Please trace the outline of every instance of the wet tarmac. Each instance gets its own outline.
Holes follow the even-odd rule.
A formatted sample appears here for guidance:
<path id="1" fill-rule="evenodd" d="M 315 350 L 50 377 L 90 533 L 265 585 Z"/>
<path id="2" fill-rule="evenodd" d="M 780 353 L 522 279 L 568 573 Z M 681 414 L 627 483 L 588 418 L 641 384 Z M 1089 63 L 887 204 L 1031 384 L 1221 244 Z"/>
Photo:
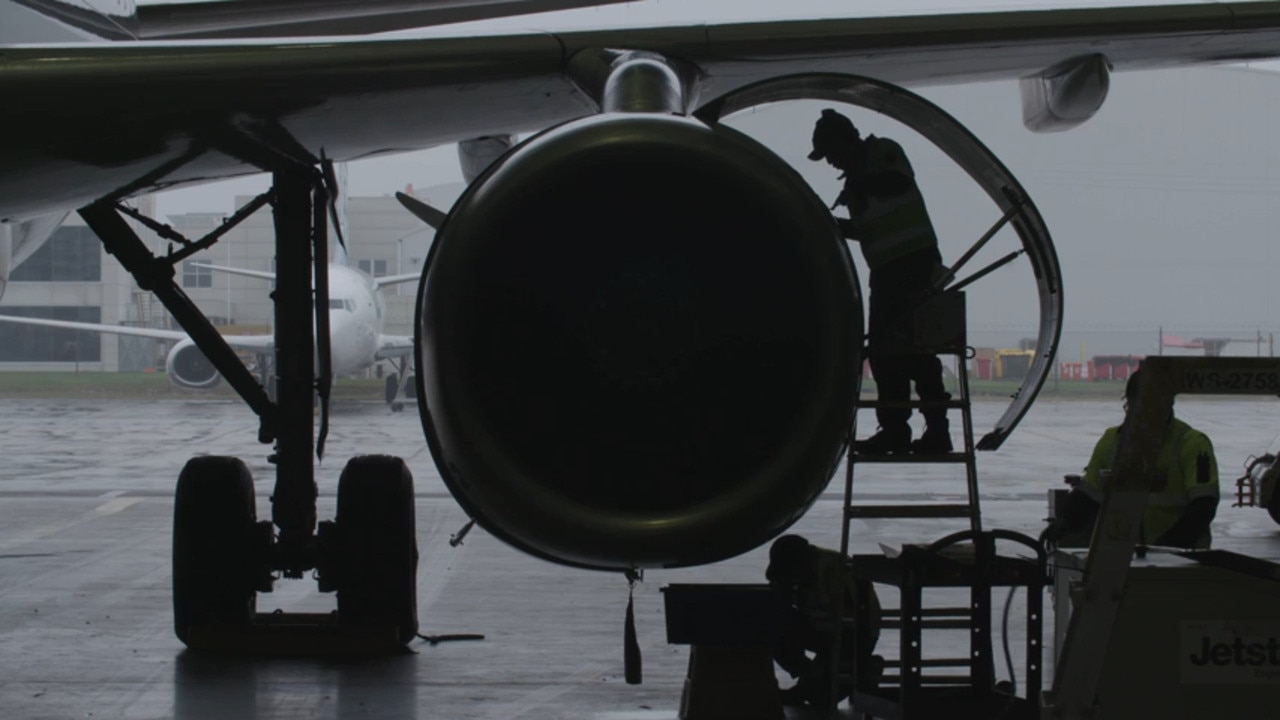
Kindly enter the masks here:
<path id="1" fill-rule="evenodd" d="M 765 549 L 705 568 L 649 572 L 636 591 L 637 628 L 644 659 L 644 684 L 623 683 L 623 619 L 628 587 L 622 576 L 567 569 L 525 556 L 476 529 L 457 549 L 447 541 L 467 520 L 439 480 L 413 409 L 397 415 L 378 403 L 346 403 L 335 408 L 326 460 L 318 470 L 321 518 L 332 518 L 336 479 L 345 460 L 356 453 L 392 453 L 406 458 L 416 479 L 419 550 L 419 612 L 424 634 L 482 633 L 484 641 L 412 645 L 414 653 L 371 661 L 212 658 L 187 652 L 173 635 L 170 602 L 170 540 L 173 484 L 183 463 L 195 453 L 240 455 L 254 471 L 260 514 L 266 514 L 273 475 L 251 413 L 237 402 L 146 401 L 0 400 L 0 718 L 486 718 L 635 720 L 676 717 L 688 659 L 688 647 L 667 645 L 660 587 L 673 582 L 761 582 Z M 1046 493 L 1067 473 L 1080 471 L 1101 429 L 1120 420 L 1119 401 L 1041 401 L 1000 451 L 978 455 L 985 524 L 1035 535 L 1046 513 Z M 1262 510 L 1229 507 L 1245 459 L 1276 444 L 1280 407 L 1275 401 L 1179 400 L 1179 416 L 1211 435 L 1217 449 L 1224 499 L 1213 528 L 1216 546 L 1280 561 L 1280 530 Z M 964 484 L 960 466 L 860 466 L 857 485 L 870 499 L 943 502 L 962 499 Z M 854 552 L 877 552 L 880 545 L 926 542 L 961 527 L 961 521 L 856 521 Z M 842 473 L 794 529 L 820 544 L 839 547 Z M 327 611 L 334 602 L 310 581 L 295 581 L 259 598 L 259 610 Z M 1004 408 L 999 403 L 974 403 L 975 425 L 988 429 Z M 1010 638 L 1018 666 L 1020 638 Z"/>

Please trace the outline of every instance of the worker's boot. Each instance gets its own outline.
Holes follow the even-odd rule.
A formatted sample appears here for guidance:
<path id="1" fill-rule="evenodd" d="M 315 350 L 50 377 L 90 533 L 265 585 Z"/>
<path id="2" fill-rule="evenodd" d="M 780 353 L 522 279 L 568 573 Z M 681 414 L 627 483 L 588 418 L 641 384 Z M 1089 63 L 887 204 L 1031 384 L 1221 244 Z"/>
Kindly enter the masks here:
<path id="1" fill-rule="evenodd" d="M 855 452 L 868 455 L 883 455 L 910 452 L 912 446 L 910 425 L 904 424 L 880 428 L 878 432 L 864 440 L 855 441 L 854 446 Z"/>
<path id="2" fill-rule="evenodd" d="M 953 452 L 953 446 L 949 431 L 949 421 L 944 418 L 934 420 L 928 423 L 924 432 L 920 438 L 911 443 L 911 452 L 920 455 L 939 455 Z"/>

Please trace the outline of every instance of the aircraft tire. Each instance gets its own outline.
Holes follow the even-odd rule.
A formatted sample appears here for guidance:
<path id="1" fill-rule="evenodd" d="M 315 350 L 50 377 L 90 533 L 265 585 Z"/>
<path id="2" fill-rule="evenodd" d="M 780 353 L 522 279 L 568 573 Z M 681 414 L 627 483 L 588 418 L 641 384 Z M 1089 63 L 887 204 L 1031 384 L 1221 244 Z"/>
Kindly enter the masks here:
<path id="1" fill-rule="evenodd" d="M 398 642 L 407 643 L 415 638 L 418 630 L 416 584 L 417 554 L 413 482 L 410 472 L 401 458 L 382 454 L 354 457 L 344 469 L 339 480 L 336 523 L 340 539 L 339 554 L 340 571 L 337 581 L 337 604 L 340 623 L 352 627 L 395 626 Z"/>
<path id="2" fill-rule="evenodd" d="M 416 384 L 416 375 L 409 375 L 408 379 L 405 386 L 404 394 L 407 399 L 412 399 L 416 400 L 417 387 Z"/>
<path id="3" fill-rule="evenodd" d="M 398 375 L 395 373 L 390 373 L 386 376 L 385 383 L 385 391 L 386 403 L 391 404 L 397 400 L 398 388 Z"/>
<path id="4" fill-rule="evenodd" d="M 172 557 L 174 624 L 176 636 L 189 647 L 200 641 L 191 631 L 197 627 L 216 628 L 220 632 L 239 627 L 247 628 L 255 613 L 256 597 L 253 579 L 253 531 L 256 521 L 255 499 L 251 473 L 238 457 L 204 456 L 190 459 L 180 474 L 175 495 Z"/>

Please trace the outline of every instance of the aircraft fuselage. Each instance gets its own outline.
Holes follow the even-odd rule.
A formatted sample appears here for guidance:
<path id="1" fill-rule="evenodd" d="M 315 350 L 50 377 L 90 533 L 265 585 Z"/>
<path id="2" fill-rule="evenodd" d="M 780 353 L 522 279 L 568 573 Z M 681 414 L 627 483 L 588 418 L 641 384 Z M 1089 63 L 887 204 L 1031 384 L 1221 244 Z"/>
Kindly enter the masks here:
<path id="1" fill-rule="evenodd" d="M 358 271 L 341 265 L 329 265 L 331 361 L 335 377 L 358 372 L 372 365 L 377 360 L 378 338 L 382 330 L 385 313 L 383 300 L 369 277 Z"/>

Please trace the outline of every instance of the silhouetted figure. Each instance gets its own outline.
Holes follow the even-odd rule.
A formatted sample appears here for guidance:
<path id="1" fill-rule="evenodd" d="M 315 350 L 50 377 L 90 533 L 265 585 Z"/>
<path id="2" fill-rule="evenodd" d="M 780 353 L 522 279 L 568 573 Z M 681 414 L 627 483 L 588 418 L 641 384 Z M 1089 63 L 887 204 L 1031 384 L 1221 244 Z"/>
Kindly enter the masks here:
<path id="1" fill-rule="evenodd" d="M 767 580 L 774 589 L 783 594 L 791 609 L 774 653 L 776 663 L 798 681 L 794 686 L 783 691 L 783 703 L 790 705 L 813 704 L 823 706 L 830 705 L 832 654 L 836 634 L 840 632 L 840 669 L 847 673 L 857 652 L 859 685 L 873 682 L 883 669 L 883 660 L 871 654 L 879 635 L 879 604 L 870 581 L 856 579 L 846 565 L 846 558 L 838 552 L 815 546 L 799 535 L 786 535 L 776 539 L 770 549 L 770 563 L 766 572 Z M 866 599 L 867 630 L 859 634 L 853 621 L 857 616 L 856 600 L 860 591 Z M 837 700 L 847 697 L 848 687 L 839 690 Z"/>
<path id="2" fill-rule="evenodd" d="M 1211 543 L 1210 527 L 1219 502 L 1218 472 L 1215 454 L 1210 440 L 1206 435 L 1171 415 L 1155 470 L 1157 478 L 1144 511 L 1139 543 L 1145 545 L 1166 546 L 1205 550 Z M 1042 539 L 1053 545 L 1067 533 L 1092 527 L 1110 482 L 1110 470 L 1115 466 L 1120 427 L 1109 427 L 1096 444 L 1082 479 L 1068 495 L 1058 518 L 1052 519 L 1042 534 Z M 1126 386 L 1124 404 L 1126 417 L 1135 400 L 1140 369 L 1131 375 Z"/>
<path id="3" fill-rule="evenodd" d="M 944 272 L 935 234 L 913 172 L 901 147 L 895 141 L 871 135 L 864 139 L 846 116 L 826 108 L 814 127 L 810 160 L 824 159 L 843 173 L 844 188 L 831 208 L 846 206 L 850 218 L 836 218 L 846 238 L 859 242 L 870 271 L 869 361 L 881 401 L 906 403 L 910 398 L 912 381 L 921 400 L 942 402 L 951 399 L 943 384 L 941 361 L 934 355 L 911 352 L 910 343 L 912 313 L 917 304 L 931 293 L 934 280 Z M 872 454 L 912 452 L 932 454 L 951 452 L 952 447 L 945 407 L 922 409 L 927 429 L 914 443 L 909 423 L 910 407 L 877 408 L 878 433 L 854 445 L 857 452 Z"/>

